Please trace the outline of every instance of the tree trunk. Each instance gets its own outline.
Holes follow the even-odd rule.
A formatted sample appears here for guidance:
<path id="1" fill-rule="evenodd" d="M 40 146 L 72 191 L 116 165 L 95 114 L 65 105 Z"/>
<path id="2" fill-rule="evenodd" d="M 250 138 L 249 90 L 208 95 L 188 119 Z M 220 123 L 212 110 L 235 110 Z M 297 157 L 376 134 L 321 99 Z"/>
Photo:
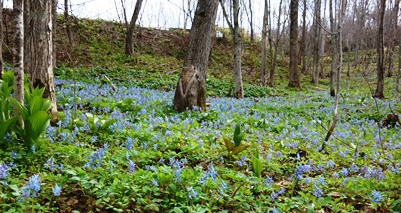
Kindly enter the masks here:
<path id="1" fill-rule="evenodd" d="M 50 99 L 52 103 L 50 111 L 52 121 L 57 120 L 57 108 L 54 84 L 53 65 L 53 58 L 52 19 L 52 1 L 44 0 L 28 0 L 29 3 L 26 9 L 28 15 L 26 21 L 27 25 L 26 26 L 28 30 L 25 33 L 25 43 L 29 48 L 25 48 L 25 54 L 24 59 L 28 59 L 26 62 L 26 68 L 30 75 L 29 79 L 33 87 L 45 87 L 44 97 Z"/>
<path id="2" fill-rule="evenodd" d="M 233 0 L 233 8 L 234 14 L 233 12 L 234 18 L 234 69 L 235 89 L 235 97 L 239 99 L 244 97 L 243 96 L 243 87 L 242 80 L 241 65 L 242 49 L 240 32 L 239 25 L 239 0 Z"/>
<path id="3" fill-rule="evenodd" d="M 4 2 L 0 1 L 0 78 L 1 80 L 1 76 L 3 73 L 3 59 L 2 54 L 3 38 L 3 17 L 2 13 L 3 7 L 3 3 Z"/>
<path id="4" fill-rule="evenodd" d="M 262 42 L 261 51 L 262 49 L 261 56 L 261 79 L 262 85 L 266 85 L 266 79 L 267 61 L 267 34 L 268 16 L 268 0 L 264 0 L 264 9 L 263 22 L 261 40 L 262 38 Z"/>
<path id="5" fill-rule="evenodd" d="M 336 95 L 335 88 L 335 72 L 337 69 L 337 47 L 336 49 L 337 43 L 337 35 L 338 34 L 334 33 L 335 29 L 335 23 L 333 9 L 333 0 L 329 0 L 329 10 L 330 28 L 332 33 L 331 36 L 331 49 L 332 59 L 331 63 L 330 80 L 330 96 L 333 97 Z"/>
<path id="6" fill-rule="evenodd" d="M 315 0 L 315 13 L 314 22 L 315 20 L 314 27 L 314 35 L 316 39 L 314 43 L 313 65 L 312 81 L 316 87 L 317 85 L 318 87 L 319 77 L 319 69 L 318 64 L 319 66 L 320 51 L 320 47 L 321 43 L 320 38 L 321 38 L 320 33 L 320 25 L 321 20 L 320 16 L 321 6 L 321 1 L 319 0 Z"/>
<path id="7" fill-rule="evenodd" d="M 211 34 L 213 30 L 217 13 L 218 4 L 218 0 L 203 1 L 201 0 L 198 3 L 191 29 L 189 45 L 188 44 L 187 54 L 182 71 L 181 75 L 178 81 L 173 101 L 174 109 L 180 112 L 184 111 L 188 109 L 192 110 L 195 106 L 201 108 L 202 110 L 206 110 L 206 74 L 211 46 Z"/>
<path id="8" fill-rule="evenodd" d="M 53 47 L 53 68 L 57 66 L 57 54 L 56 45 L 57 27 L 57 21 L 58 17 L 57 16 L 57 8 L 58 0 L 52 0 L 52 19 L 53 27 L 52 31 Z"/>
<path id="9" fill-rule="evenodd" d="M 385 0 L 381 0 L 380 2 L 379 11 L 379 26 L 378 30 L 377 47 L 377 54 L 378 52 L 377 61 L 377 78 L 378 78 L 376 91 L 373 97 L 381 99 L 384 98 L 384 53 L 383 34 L 384 22 L 385 4 Z"/>
<path id="10" fill-rule="evenodd" d="M 303 6 L 302 21 L 303 21 L 302 26 L 302 42 L 301 48 L 302 66 L 301 71 L 302 73 L 306 73 L 306 17 L 307 5 L 306 0 L 303 0 Z"/>
<path id="11" fill-rule="evenodd" d="M 399 83 L 400 85 L 401 75 L 401 39 L 399 39 L 399 51 L 398 60 L 399 58 L 398 63 L 398 69 L 396 81 L 396 91 L 399 92 L 401 91 L 400 88 Z"/>
<path id="12" fill-rule="evenodd" d="M 15 25 L 14 32 L 13 56 L 14 70 L 14 98 L 22 105 L 24 105 L 24 54 L 24 21 L 23 17 L 24 9 L 23 0 L 14 0 L 13 2 L 14 24 Z M 18 124 L 24 129 L 24 125 L 21 115 L 18 120 Z M 20 114 L 18 108 L 14 105 L 14 111 L 16 116 Z"/>
<path id="13" fill-rule="evenodd" d="M 253 18 L 252 3 L 251 4 L 252 0 L 249 0 L 249 4 L 250 18 L 250 23 L 251 37 L 251 41 L 254 41 L 254 33 L 253 22 Z"/>
<path id="14" fill-rule="evenodd" d="M 387 77 L 391 77 L 393 76 L 394 62 L 393 58 L 394 54 L 394 50 L 395 44 L 397 40 L 398 22 L 398 13 L 400 2 L 400 0 L 395 0 L 395 4 L 390 18 L 390 25 L 394 26 L 391 28 L 393 29 L 389 29 L 390 33 L 390 38 L 388 46 L 388 68 Z"/>
<path id="15" fill-rule="evenodd" d="M 138 19 L 139 14 L 143 0 L 137 0 L 135 7 L 134 12 L 132 16 L 131 21 L 128 28 L 126 36 L 126 41 L 125 54 L 127 55 L 131 55 L 134 53 L 133 42 L 133 35 L 137 19 Z"/>
<path id="16" fill-rule="evenodd" d="M 279 6 L 279 10 L 277 18 L 277 24 L 276 37 L 276 41 L 273 40 L 272 35 L 272 29 L 270 26 L 269 30 L 269 34 L 271 35 L 269 40 L 270 46 L 270 50 L 271 56 L 270 54 L 271 62 L 269 77 L 269 81 L 268 85 L 271 87 L 274 87 L 274 80 L 276 67 L 277 61 L 278 48 L 278 44 L 280 41 L 280 33 L 281 23 L 282 3 L 284 1 L 280 0 Z M 273 16 L 269 19 L 272 20 Z M 284 25 L 283 23 L 283 29 L 284 27 L 285 23 Z"/>
<path id="17" fill-rule="evenodd" d="M 300 88 L 300 82 L 298 70 L 298 0 L 291 0 L 290 5 L 290 58 L 290 65 L 289 78 L 289 82 L 288 87 Z"/>
<path id="18" fill-rule="evenodd" d="M 70 47 L 72 50 L 73 45 L 73 41 L 71 31 L 69 16 L 68 5 L 69 0 L 64 0 L 64 16 L 66 28 L 66 31 Z"/>

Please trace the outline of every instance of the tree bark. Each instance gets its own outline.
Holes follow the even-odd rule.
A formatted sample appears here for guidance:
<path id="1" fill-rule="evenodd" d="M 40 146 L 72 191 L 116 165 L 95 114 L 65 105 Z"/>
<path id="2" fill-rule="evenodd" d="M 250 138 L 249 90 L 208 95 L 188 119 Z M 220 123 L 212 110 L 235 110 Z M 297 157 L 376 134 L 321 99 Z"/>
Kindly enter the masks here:
<path id="1" fill-rule="evenodd" d="M 290 24 L 290 65 L 289 78 L 289 82 L 288 86 L 291 87 L 296 88 L 300 88 L 300 80 L 298 70 L 298 0 L 291 0 L 290 5 L 290 19 L 291 23 Z"/>
<path id="2" fill-rule="evenodd" d="M 400 4 L 400 0 L 395 0 L 395 4 L 390 18 L 390 24 L 392 27 L 393 28 L 389 29 L 390 33 L 390 39 L 388 43 L 388 68 L 387 77 L 392 77 L 393 75 L 394 64 L 394 60 L 393 60 L 395 44 L 397 40 L 398 24 L 398 13 Z"/>
<path id="3" fill-rule="evenodd" d="M 3 17 L 2 13 L 3 7 L 3 3 L 4 2 L 0 1 L 0 78 L 1 80 L 1 76 L 3 73 L 3 60 L 2 53 L 3 39 L 4 41 L 3 36 Z"/>
<path id="4" fill-rule="evenodd" d="M 251 41 L 254 41 L 254 33 L 253 22 L 253 18 L 252 3 L 251 4 L 252 0 L 249 0 L 249 4 L 250 18 L 250 23 L 251 37 Z"/>
<path id="5" fill-rule="evenodd" d="M 241 64 L 242 50 L 242 46 L 241 44 L 242 42 L 240 34 L 239 23 L 239 0 L 233 0 L 233 4 L 234 26 L 234 68 L 235 88 L 235 97 L 239 99 L 244 97 L 243 96 L 243 86 L 242 81 Z"/>
<path id="6" fill-rule="evenodd" d="M 319 69 L 318 64 L 319 66 L 320 52 L 321 38 L 320 34 L 321 14 L 320 16 L 321 6 L 321 1 L 319 0 L 315 0 L 315 13 L 314 22 L 315 20 L 314 27 L 314 35 L 316 39 L 314 43 L 313 66 L 312 81 L 316 87 L 317 85 L 318 87 L 319 77 Z"/>
<path id="7" fill-rule="evenodd" d="M 271 63 L 269 75 L 269 80 L 268 84 L 270 87 L 274 87 L 274 82 L 276 66 L 277 62 L 278 46 L 279 42 L 280 42 L 281 22 L 282 4 L 283 0 L 280 0 L 279 6 L 279 10 L 277 18 L 277 26 L 276 37 L 276 41 L 272 40 L 275 39 L 272 37 L 273 33 L 272 31 L 272 27 L 269 28 L 269 32 L 270 36 L 269 40 L 270 46 L 270 53 Z M 273 17 L 270 17 L 270 21 L 271 21 Z M 284 25 L 286 24 L 283 24 L 283 31 L 284 29 Z"/>
<path id="8" fill-rule="evenodd" d="M 329 9 L 330 29 L 332 33 L 331 36 L 331 51 L 332 57 L 330 75 L 330 95 L 331 97 L 335 97 L 336 94 L 335 89 L 335 72 L 337 69 L 337 50 L 336 46 L 338 45 L 337 42 L 337 34 L 335 33 L 334 32 L 336 28 L 335 27 L 335 23 L 333 9 L 333 0 L 329 0 Z"/>
<path id="9" fill-rule="evenodd" d="M 398 63 L 398 69 L 396 81 L 396 91 L 399 92 L 401 91 L 400 88 L 399 83 L 400 85 L 401 75 L 401 39 L 399 39 L 399 44 L 398 42 L 399 46 Z"/>
<path id="10" fill-rule="evenodd" d="M 384 22 L 385 4 L 385 0 L 381 0 L 380 2 L 379 11 L 379 24 L 377 42 L 377 86 L 376 91 L 373 97 L 381 99 L 385 98 L 384 97 L 384 53 L 383 34 Z"/>
<path id="11" fill-rule="evenodd" d="M 25 33 L 25 44 L 29 47 L 25 49 L 24 55 L 25 53 L 24 59 L 27 59 L 26 63 L 26 69 L 30 74 L 29 80 L 33 87 L 45 87 L 44 96 L 45 98 L 49 98 L 52 103 L 49 113 L 51 114 L 51 120 L 53 121 L 57 120 L 57 108 L 54 84 L 53 63 L 53 43 L 52 32 L 53 28 L 52 25 L 52 1 L 44 0 L 27 0 L 29 8 L 25 8 L 27 12 L 26 26 L 28 30 Z"/>
<path id="12" fill-rule="evenodd" d="M 137 19 L 138 19 L 139 14 L 143 0 L 137 0 L 135 7 L 134 12 L 132 16 L 131 21 L 128 28 L 126 36 L 126 41 L 125 54 L 127 55 L 131 55 L 134 53 L 133 42 L 133 35 Z"/>
<path id="13" fill-rule="evenodd" d="M 188 109 L 191 110 L 195 107 L 198 107 L 206 111 L 206 75 L 211 45 L 211 35 L 213 30 L 217 13 L 218 4 L 218 0 L 199 0 L 192 25 L 186 59 L 185 60 L 181 75 L 178 81 L 173 101 L 174 109 L 180 112 L 182 112 Z"/>
<path id="14" fill-rule="evenodd" d="M 302 66 L 301 71 L 302 73 L 306 73 L 306 17 L 307 5 L 306 0 L 303 0 L 303 6 L 302 21 L 302 43 L 301 48 Z"/>
<path id="15" fill-rule="evenodd" d="M 66 31 L 70 47 L 72 50 L 73 45 L 73 41 L 71 31 L 71 26 L 70 28 L 71 24 L 70 22 L 69 15 L 68 4 L 69 0 L 64 0 L 64 16 L 66 28 Z"/>
<path id="16" fill-rule="evenodd" d="M 53 68 L 57 66 L 57 52 L 56 45 L 57 27 L 57 21 L 58 17 L 57 16 L 57 8 L 58 0 L 52 0 L 52 19 L 53 27 L 52 31 L 53 47 Z"/>
<path id="17" fill-rule="evenodd" d="M 13 0 L 14 26 L 14 37 L 13 52 L 14 74 L 14 98 L 22 105 L 24 105 L 24 54 L 24 21 L 23 17 L 24 9 L 23 0 Z M 18 124 L 24 129 L 24 125 L 21 115 L 18 120 Z M 20 114 L 18 108 L 14 105 L 14 112 L 17 117 Z"/>
<path id="18" fill-rule="evenodd" d="M 268 0 L 264 0 L 264 9 L 263 22 L 261 40 L 262 38 L 261 55 L 261 79 L 262 85 L 266 85 L 266 79 L 267 61 L 267 34 L 268 16 Z"/>

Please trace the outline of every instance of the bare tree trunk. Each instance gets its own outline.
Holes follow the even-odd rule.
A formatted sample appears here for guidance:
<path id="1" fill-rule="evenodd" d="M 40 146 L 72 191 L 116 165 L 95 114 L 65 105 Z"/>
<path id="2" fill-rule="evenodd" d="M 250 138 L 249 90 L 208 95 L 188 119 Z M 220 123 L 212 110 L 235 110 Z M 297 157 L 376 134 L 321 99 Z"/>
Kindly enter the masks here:
<path id="1" fill-rule="evenodd" d="M 337 47 L 336 49 L 337 41 L 337 34 L 334 34 L 333 32 L 335 31 L 335 23 L 333 9 L 333 0 L 329 0 L 329 5 L 330 27 L 331 31 L 333 34 L 331 34 L 331 44 L 332 42 L 331 48 L 332 60 L 331 64 L 330 79 L 330 94 L 333 98 L 336 94 L 335 89 L 335 70 L 337 70 Z"/>
<path id="2" fill-rule="evenodd" d="M 52 19 L 52 1 L 44 0 L 27 0 L 29 3 L 29 8 L 25 8 L 29 15 L 25 21 L 30 24 L 27 27 L 28 31 L 25 32 L 26 39 L 25 42 L 29 48 L 25 49 L 25 56 L 23 56 L 29 60 L 26 63 L 26 68 L 30 75 L 29 79 L 33 87 L 45 87 L 44 96 L 45 98 L 49 98 L 52 103 L 51 108 L 49 111 L 51 115 L 51 120 L 53 121 L 57 120 L 57 108 L 54 84 L 53 63 L 53 58 Z"/>
<path id="3" fill-rule="evenodd" d="M 244 97 L 243 96 L 243 86 L 242 81 L 241 64 L 242 50 L 242 46 L 241 44 L 242 42 L 240 34 L 239 23 L 239 0 L 233 0 L 233 8 L 234 14 L 233 12 L 234 18 L 234 68 L 235 88 L 235 97 L 239 99 Z"/>
<path id="4" fill-rule="evenodd" d="M 290 5 L 290 58 L 290 65 L 289 78 L 289 82 L 288 86 L 291 87 L 300 88 L 300 80 L 298 70 L 298 0 L 291 0 Z"/>
<path id="5" fill-rule="evenodd" d="M 398 13 L 400 4 L 400 0 L 395 0 L 395 4 L 390 18 L 390 25 L 394 26 L 391 28 L 393 29 L 389 29 L 391 34 L 388 46 L 388 68 L 387 77 L 391 77 L 393 76 L 394 62 L 393 58 L 394 54 L 394 49 L 397 38 L 398 26 Z"/>
<path id="6" fill-rule="evenodd" d="M 284 1 L 280 0 L 279 7 L 278 17 L 277 22 L 276 41 L 274 41 L 272 35 L 273 35 L 272 31 L 272 27 L 269 28 L 269 32 L 270 36 L 269 41 L 270 45 L 270 49 L 271 57 L 270 55 L 271 61 L 271 63 L 269 77 L 269 81 L 268 85 L 271 87 L 274 87 L 274 81 L 276 66 L 277 62 L 278 46 L 278 45 L 280 41 L 280 33 L 281 23 L 282 3 Z M 272 20 L 273 16 L 269 19 Z"/>
<path id="7" fill-rule="evenodd" d="M 125 54 L 127 55 L 131 55 L 134 53 L 133 46 L 133 35 L 137 19 L 138 19 L 139 14 L 143 0 L 137 0 L 135 7 L 134 12 L 132 16 L 131 21 L 128 28 L 126 36 L 126 43 Z"/>
<path id="8" fill-rule="evenodd" d="M 3 73 L 3 60 L 2 53 L 3 39 L 4 41 L 3 36 L 3 17 L 2 13 L 3 7 L 3 3 L 4 2 L 0 1 L 0 78 L 1 80 L 1 76 Z"/>
<path id="9" fill-rule="evenodd" d="M 267 34 L 268 16 L 268 0 L 264 0 L 264 13 L 263 18 L 262 35 L 261 37 L 262 41 L 262 45 L 261 50 L 262 48 L 261 59 L 262 64 L 261 67 L 261 77 L 262 85 L 266 85 L 266 79 L 267 61 Z"/>
<path id="10" fill-rule="evenodd" d="M 53 47 L 53 67 L 56 67 L 57 65 L 57 52 L 56 45 L 57 27 L 57 18 L 58 20 L 57 13 L 57 8 L 58 0 L 52 0 L 52 19 L 53 27 L 52 31 Z"/>
<path id="11" fill-rule="evenodd" d="M 64 0 L 64 15 L 66 30 L 67 35 L 70 47 L 72 50 L 73 42 L 72 36 L 71 32 L 71 28 L 70 26 L 71 24 L 69 18 L 68 4 L 69 0 Z"/>
<path id="12" fill-rule="evenodd" d="M 306 73 L 306 18 L 307 4 L 306 0 L 303 0 L 303 6 L 302 21 L 303 21 L 302 28 L 302 44 L 301 48 L 302 66 L 301 71 L 302 73 Z"/>
<path id="13" fill-rule="evenodd" d="M 319 69 L 318 64 L 319 66 L 320 52 L 320 47 L 321 43 L 320 38 L 321 38 L 320 33 L 320 29 L 321 19 L 320 15 L 321 7 L 321 1 L 319 0 L 315 0 L 315 13 L 314 22 L 315 20 L 314 27 L 314 35 L 316 39 L 314 43 L 314 48 L 313 61 L 314 63 L 313 66 L 312 81 L 316 87 L 317 85 L 318 87 L 319 77 Z"/>
<path id="14" fill-rule="evenodd" d="M 254 41 L 254 34 L 253 21 L 253 17 L 252 2 L 251 4 L 252 0 L 249 0 L 249 4 L 250 18 L 250 23 L 251 37 L 251 41 Z"/>
<path id="15" fill-rule="evenodd" d="M 213 30 L 217 13 L 218 4 L 218 0 L 211 0 L 209 1 L 198 1 L 197 9 L 196 9 L 194 21 L 193 21 L 190 35 L 190 39 L 187 51 L 187 55 L 184 64 L 181 75 L 178 81 L 173 101 L 174 109 L 180 112 L 184 111 L 188 109 L 192 109 L 196 106 L 206 111 L 206 74 L 211 46 L 211 34 Z"/>
<path id="16" fill-rule="evenodd" d="M 381 0 L 380 2 L 379 11 L 379 24 L 377 46 L 378 59 L 377 60 L 377 78 L 378 78 L 376 91 L 373 97 L 382 99 L 383 97 L 384 99 L 384 53 L 383 34 L 384 22 L 385 4 L 385 0 Z"/>
<path id="17" fill-rule="evenodd" d="M 24 21 L 23 17 L 24 9 L 23 0 L 13 0 L 14 25 L 15 23 L 14 33 L 13 58 L 14 66 L 14 97 L 22 106 L 24 103 L 24 54 Z M 21 116 L 19 116 L 18 123 L 24 129 L 24 123 Z M 17 117 L 20 113 L 18 107 L 14 106 L 14 112 Z"/>

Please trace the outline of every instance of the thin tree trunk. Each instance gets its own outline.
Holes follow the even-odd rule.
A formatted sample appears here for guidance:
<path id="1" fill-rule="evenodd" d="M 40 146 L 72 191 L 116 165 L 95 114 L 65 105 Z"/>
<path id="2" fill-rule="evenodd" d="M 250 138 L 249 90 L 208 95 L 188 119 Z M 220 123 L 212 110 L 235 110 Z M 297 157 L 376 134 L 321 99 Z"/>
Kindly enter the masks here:
<path id="1" fill-rule="evenodd" d="M 331 64 L 330 79 L 330 94 L 333 98 L 336 94 L 335 89 L 335 70 L 337 70 L 337 50 L 336 46 L 337 44 L 337 40 L 336 38 L 337 34 L 333 34 L 335 33 L 331 34 L 331 44 L 332 42 L 331 48 L 332 60 Z M 329 0 L 329 10 L 330 26 L 331 32 L 334 32 L 335 30 L 335 23 L 333 11 L 333 0 Z"/>
<path id="2" fill-rule="evenodd" d="M 72 50 L 73 42 L 71 31 L 69 16 L 68 5 L 69 0 L 64 0 L 64 16 L 66 28 L 66 31 L 70 47 Z"/>
<path id="3" fill-rule="evenodd" d="M 213 30 L 217 13 L 218 4 L 218 0 L 212 0 L 208 1 L 198 1 L 197 9 L 196 9 L 194 21 L 193 21 L 190 35 L 190 39 L 187 51 L 187 55 L 183 66 L 181 75 L 178 81 L 173 101 L 174 109 L 180 112 L 184 111 L 188 109 L 192 110 L 195 106 L 201 108 L 202 110 L 206 110 L 206 74 L 211 46 L 211 34 Z"/>
<path id="4" fill-rule="evenodd" d="M 314 21 L 315 19 L 314 28 L 314 35 L 316 39 L 314 43 L 313 65 L 312 81 L 316 87 L 317 85 L 318 87 L 319 77 L 319 69 L 318 64 L 319 66 L 320 52 L 320 47 L 321 43 L 320 38 L 320 21 L 321 1 L 319 0 L 315 0 L 315 14 Z"/>
<path id="5" fill-rule="evenodd" d="M 396 91 L 399 92 L 401 91 L 400 88 L 399 83 L 400 85 L 401 75 L 401 39 L 399 39 L 399 51 L 398 60 L 399 58 L 398 63 L 398 69 L 396 81 Z"/>
<path id="6" fill-rule="evenodd" d="M 278 17 L 277 22 L 276 41 L 273 41 L 273 37 L 270 36 L 269 42 L 270 42 L 271 63 L 269 77 L 269 81 L 268 85 L 271 87 L 274 87 L 274 80 L 276 67 L 277 61 L 278 49 L 278 45 L 280 41 L 280 33 L 281 23 L 282 3 L 284 1 L 280 0 L 279 7 Z M 271 26 L 269 30 L 271 32 L 268 34 L 272 35 L 272 33 Z M 272 17 L 269 19 L 272 20 Z"/>
<path id="7" fill-rule="evenodd" d="M 57 108 L 54 84 L 53 63 L 53 57 L 52 18 L 52 1 L 44 0 L 27 0 L 29 3 L 29 8 L 25 8 L 28 14 L 26 21 L 29 25 L 27 27 L 28 31 L 25 32 L 26 38 L 25 42 L 29 48 L 25 50 L 25 54 L 24 59 L 27 58 L 26 65 L 26 69 L 30 74 L 29 79 L 33 87 L 45 87 L 44 96 L 45 98 L 49 98 L 52 103 L 49 111 L 51 115 L 51 120 L 53 121 L 57 120 Z"/>
<path id="8" fill-rule="evenodd" d="M 249 0 L 249 4 L 250 18 L 250 23 L 251 37 L 251 41 L 254 41 L 254 33 L 253 22 L 253 18 L 252 3 L 251 4 L 252 0 Z"/>
<path id="9" fill-rule="evenodd" d="M 137 19 L 138 19 L 139 14 L 143 0 L 137 0 L 135 7 L 134 12 L 132 16 L 130 24 L 127 31 L 126 38 L 126 43 L 125 54 L 127 55 L 131 55 L 134 53 L 133 42 L 133 35 Z"/>
<path id="10" fill-rule="evenodd" d="M 3 3 L 4 2 L 0 1 L 0 78 L 1 80 L 1 76 L 3 73 L 3 60 L 2 53 L 3 39 L 4 41 L 3 36 L 3 17 L 2 13 L 3 7 Z"/>
<path id="11" fill-rule="evenodd" d="M 393 76 L 394 62 L 393 58 L 394 54 L 394 49 L 397 38 L 398 26 L 398 13 L 400 2 L 400 0 L 395 0 L 395 4 L 390 19 L 391 20 L 390 22 L 393 27 L 390 30 L 390 34 L 391 34 L 388 46 L 388 68 L 387 77 L 391 77 Z"/>
<path id="12" fill-rule="evenodd" d="M 347 49 L 346 47 L 347 51 L 347 77 L 350 77 L 350 55 L 351 49 L 349 45 L 349 36 L 347 33 L 347 38 L 346 43 Z"/>
<path id="13" fill-rule="evenodd" d="M 302 42 L 301 51 L 302 63 L 302 67 L 301 72 L 305 74 L 306 72 L 306 15 L 307 7 L 306 0 L 303 0 L 303 6 L 302 21 L 303 21 L 302 28 Z"/>
<path id="14" fill-rule="evenodd" d="M 288 87 L 300 88 L 300 80 L 298 70 L 298 0 L 291 0 L 290 5 L 290 22 L 291 20 L 290 27 L 290 65 L 289 78 L 289 82 Z"/>
<path id="15" fill-rule="evenodd" d="M 239 99 L 244 97 L 243 96 L 243 86 L 242 82 L 241 63 L 242 51 L 242 47 L 241 43 L 242 43 L 240 34 L 239 23 L 239 0 L 233 0 L 233 8 L 234 14 L 233 12 L 234 18 L 234 68 L 235 88 L 235 97 Z"/>
<path id="16" fill-rule="evenodd" d="M 13 2 L 14 24 L 15 25 L 14 32 L 13 58 L 14 66 L 14 98 L 22 105 L 24 105 L 24 56 L 23 58 L 24 50 L 24 18 L 23 20 L 24 7 L 23 0 L 14 0 Z M 19 116 L 18 123 L 24 129 L 24 124 L 21 116 Z M 14 111 L 16 116 L 20 115 L 18 108 L 14 105 Z"/>
<path id="17" fill-rule="evenodd" d="M 377 86 L 376 91 L 373 97 L 381 99 L 384 98 L 384 53 L 383 34 L 384 22 L 385 4 L 385 0 L 381 0 L 380 2 L 379 11 L 379 24 L 377 46 L 377 80 Z"/>
<path id="18" fill-rule="evenodd" d="M 264 0 L 264 12 L 263 19 L 262 34 L 261 38 L 262 40 L 262 44 L 261 51 L 262 49 L 261 58 L 262 56 L 261 61 L 262 62 L 261 69 L 261 77 L 262 85 L 266 85 L 266 79 L 267 61 L 267 34 L 268 16 L 268 0 Z"/>

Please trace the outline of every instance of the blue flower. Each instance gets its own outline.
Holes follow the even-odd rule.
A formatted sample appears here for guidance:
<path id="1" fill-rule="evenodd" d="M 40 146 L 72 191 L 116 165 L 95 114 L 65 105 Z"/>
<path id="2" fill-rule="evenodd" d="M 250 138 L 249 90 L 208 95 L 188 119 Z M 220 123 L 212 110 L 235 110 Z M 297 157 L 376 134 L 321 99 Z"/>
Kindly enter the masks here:
<path id="1" fill-rule="evenodd" d="M 0 164 L 0 179 L 4 179 L 6 178 L 8 174 L 7 170 L 9 169 L 9 165 L 8 167 L 4 162 Z"/>
<path id="2" fill-rule="evenodd" d="M 152 177 L 151 181 L 154 186 L 159 186 L 158 182 L 153 178 Z"/>
<path id="3" fill-rule="evenodd" d="M 383 198 L 380 192 L 379 192 L 375 190 L 373 190 L 372 193 L 372 197 L 370 199 L 371 201 L 377 204 L 380 204 L 382 202 Z"/>
<path id="4" fill-rule="evenodd" d="M 135 171 L 136 170 L 135 167 L 136 166 L 134 162 L 130 160 L 129 159 L 128 165 L 128 169 L 129 173 L 131 173 Z"/>
<path id="5" fill-rule="evenodd" d="M 187 189 L 188 194 L 188 198 L 191 200 L 197 197 L 197 192 L 190 186 L 188 186 Z"/>
<path id="6" fill-rule="evenodd" d="M 322 197 L 324 195 L 323 191 L 316 183 L 315 181 L 314 185 L 314 189 L 312 193 L 318 198 Z"/>
<path id="7" fill-rule="evenodd" d="M 267 187 L 271 187 L 272 183 L 273 183 L 273 179 L 268 175 L 266 175 L 265 186 Z"/>
<path id="8" fill-rule="evenodd" d="M 10 151 L 12 152 L 10 154 L 12 159 L 16 159 L 17 155 L 18 154 L 14 151 Z"/>
<path id="9" fill-rule="evenodd" d="M 133 145 L 133 139 L 130 137 L 127 138 L 127 143 L 126 148 L 129 150 L 131 150 Z"/>
<path id="10" fill-rule="evenodd" d="M 23 196 L 26 198 L 30 197 L 31 195 L 31 191 L 33 191 L 32 196 L 32 197 L 36 197 L 38 192 L 40 191 L 40 178 L 39 174 L 36 174 L 31 177 L 30 177 L 27 185 L 22 189 L 21 194 Z"/>
<path id="11" fill-rule="evenodd" d="M 48 159 L 44 165 L 44 167 L 49 169 L 50 171 L 54 171 L 55 167 L 54 165 L 54 161 L 53 157 L 52 157 Z"/>
<path id="12" fill-rule="evenodd" d="M 246 156 L 242 156 L 240 160 L 239 161 L 235 161 L 236 164 L 241 167 L 247 165 L 246 161 L 247 159 L 247 157 Z"/>
<path id="13" fill-rule="evenodd" d="M 61 191 L 61 187 L 60 187 L 56 184 L 52 189 L 53 195 L 56 196 L 60 196 Z"/>
<path id="14" fill-rule="evenodd" d="M 108 143 L 105 143 L 103 147 L 102 148 L 98 148 L 95 153 L 90 153 L 90 158 L 89 162 L 84 165 L 83 168 L 91 167 L 91 169 L 94 169 L 100 167 L 102 163 L 103 159 L 103 158 L 108 147 Z"/>

